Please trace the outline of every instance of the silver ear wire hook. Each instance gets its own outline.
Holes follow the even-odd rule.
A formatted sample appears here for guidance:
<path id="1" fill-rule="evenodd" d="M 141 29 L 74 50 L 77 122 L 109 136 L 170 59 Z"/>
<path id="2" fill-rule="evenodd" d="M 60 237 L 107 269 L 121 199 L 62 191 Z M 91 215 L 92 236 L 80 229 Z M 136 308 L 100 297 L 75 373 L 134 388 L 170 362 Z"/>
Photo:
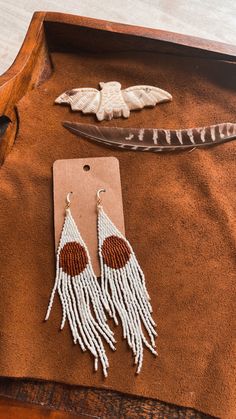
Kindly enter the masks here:
<path id="1" fill-rule="evenodd" d="M 102 188 L 103 189 L 99 189 L 97 192 L 97 206 L 100 207 L 101 207 L 102 200 L 100 194 L 106 192 L 106 189 Z"/>
<path id="2" fill-rule="evenodd" d="M 70 196 L 74 193 L 73 192 L 69 192 L 66 197 L 66 209 L 69 209 L 71 202 Z"/>

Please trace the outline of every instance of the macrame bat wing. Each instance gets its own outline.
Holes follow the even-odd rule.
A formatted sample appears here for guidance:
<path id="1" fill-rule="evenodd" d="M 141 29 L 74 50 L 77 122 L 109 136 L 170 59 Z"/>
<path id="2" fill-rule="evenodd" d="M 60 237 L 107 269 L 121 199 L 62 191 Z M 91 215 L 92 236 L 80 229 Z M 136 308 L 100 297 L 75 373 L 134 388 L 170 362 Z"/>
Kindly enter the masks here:
<path id="1" fill-rule="evenodd" d="M 122 90 L 121 92 L 126 103 L 130 110 L 141 109 L 146 106 L 152 107 L 159 103 L 170 101 L 172 100 L 171 94 L 166 91 L 156 87 L 147 85 L 138 85 L 136 86 L 132 86 L 128 88 Z"/>
<path id="2" fill-rule="evenodd" d="M 97 89 L 91 88 L 76 88 L 69 91 L 62 93 L 55 101 L 55 103 L 62 104 L 70 104 L 72 111 L 81 111 L 84 113 L 95 113 L 98 111 L 100 100 L 100 93 Z"/>

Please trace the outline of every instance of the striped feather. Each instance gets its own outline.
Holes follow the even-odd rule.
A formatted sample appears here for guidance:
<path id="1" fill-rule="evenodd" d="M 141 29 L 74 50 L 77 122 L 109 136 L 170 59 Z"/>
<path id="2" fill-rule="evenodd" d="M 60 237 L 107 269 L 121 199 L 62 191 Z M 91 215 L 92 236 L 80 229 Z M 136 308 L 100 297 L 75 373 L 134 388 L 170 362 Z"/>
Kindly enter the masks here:
<path id="1" fill-rule="evenodd" d="M 189 149 L 207 147 L 236 139 L 236 124 L 232 123 L 225 123 L 203 127 L 178 130 L 155 129 L 149 128 L 127 128 L 107 127 L 94 125 L 69 122 L 63 122 L 63 126 L 76 135 L 87 138 L 93 141 L 101 143 L 107 146 L 128 150 L 153 152 L 178 151 Z"/>

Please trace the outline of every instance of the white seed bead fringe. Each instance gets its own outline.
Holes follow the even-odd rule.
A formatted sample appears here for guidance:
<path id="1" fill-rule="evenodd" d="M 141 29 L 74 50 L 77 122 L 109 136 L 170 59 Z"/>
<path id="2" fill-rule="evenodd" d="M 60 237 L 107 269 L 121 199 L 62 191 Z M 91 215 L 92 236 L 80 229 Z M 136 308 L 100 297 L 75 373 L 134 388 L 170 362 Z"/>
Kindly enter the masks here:
<path id="1" fill-rule="evenodd" d="M 130 244 L 124 236 L 119 231 L 112 222 L 104 211 L 101 205 L 98 210 L 98 226 L 99 254 L 101 266 L 101 284 L 103 296 L 108 312 L 118 325 L 117 314 L 121 321 L 123 332 L 123 336 L 132 350 L 137 368 L 136 372 L 140 373 L 143 362 L 143 351 L 145 346 L 155 355 L 157 355 L 155 341 L 157 334 L 155 329 L 156 325 L 152 317 L 152 308 L 150 302 L 150 297 L 146 289 L 145 278 Z M 114 235 L 121 238 L 125 241 L 129 248 L 131 253 L 128 261 L 124 267 L 116 269 L 107 266 L 103 260 L 102 251 L 102 247 L 104 240 L 108 237 Z M 144 333 L 143 329 L 145 329 L 146 333 L 150 340 L 150 344 Z"/>
<path id="2" fill-rule="evenodd" d="M 62 307 L 62 316 L 61 329 L 63 329 L 67 318 L 72 333 L 74 344 L 78 343 L 83 351 L 89 350 L 94 357 L 94 369 L 98 370 L 98 360 L 100 360 L 103 369 L 103 373 L 106 378 L 109 364 L 101 337 L 108 343 L 111 349 L 115 350 L 114 344 L 115 342 L 114 335 L 107 324 L 102 302 L 103 300 L 101 290 L 92 268 L 91 262 L 86 245 L 85 245 L 69 210 L 67 211 L 56 258 L 56 278 L 49 302 L 45 320 L 48 320 L 52 307 L 56 291 L 58 292 Z M 76 276 L 72 277 L 63 271 L 59 264 L 60 258 L 60 253 L 64 245 L 70 241 L 75 241 L 81 244 L 87 253 L 88 263 L 83 272 Z"/>

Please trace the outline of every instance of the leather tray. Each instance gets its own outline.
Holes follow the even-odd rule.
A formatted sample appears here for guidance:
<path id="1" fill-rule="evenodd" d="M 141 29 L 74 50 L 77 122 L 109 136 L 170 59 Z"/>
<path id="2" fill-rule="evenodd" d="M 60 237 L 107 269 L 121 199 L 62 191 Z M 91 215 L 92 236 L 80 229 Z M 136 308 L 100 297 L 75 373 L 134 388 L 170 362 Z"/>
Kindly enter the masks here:
<path id="1" fill-rule="evenodd" d="M 109 51 L 127 53 L 135 50 L 153 52 L 158 52 L 185 57 L 193 57 L 200 60 L 207 58 L 216 62 L 236 60 L 236 47 L 224 44 L 162 31 L 131 26 L 58 13 L 36 12 L 33 17 L 24 42 L 20 51 L 15 61 L 8 71 L 0 77 L 0 163 L 2 164 L 13 147 L 20 123 L 17 110 L 17 104 L 27 93 L 41 85 L 52 76 L 56 70 L 50 57 L 54 53 L 74 54 L 79 50 L 86 54 L 93 52 L 104 54 Z M 46 382 L 15 379 L 0 379 L 0 394 L 37 403 L 43 403 L 53 408 L 59 408 L 79 414 L 83 413 L 92 417 L 98 416 L 103 418 L 120 417 L 136 417 L 149 418 L 170 417 L 202 418 L 207 416 L 190 408 L 171 405 L 163 402 L 151 399 L 128 396 L 114 391 L 101 389 L 93 389 Z M 66 401 L 62 394 L 67 394 Z"/>

